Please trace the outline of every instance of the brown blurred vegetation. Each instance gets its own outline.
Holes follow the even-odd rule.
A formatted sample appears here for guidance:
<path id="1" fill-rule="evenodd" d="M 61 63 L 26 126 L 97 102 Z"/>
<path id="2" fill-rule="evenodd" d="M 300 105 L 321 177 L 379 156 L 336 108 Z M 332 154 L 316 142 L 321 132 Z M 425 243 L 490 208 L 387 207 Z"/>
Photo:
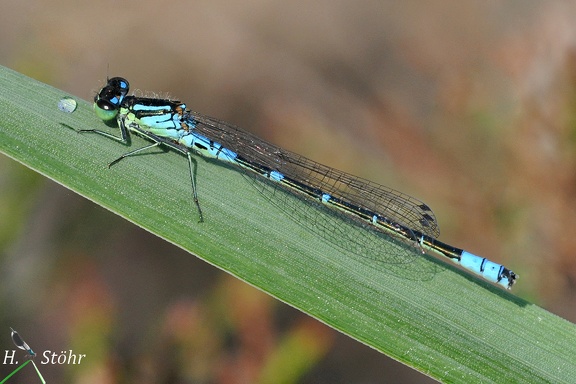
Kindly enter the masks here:
<path id="1" fill-rule="evenodd" d="M 576 6 L 570 1 L 440 2 L 246 2 L 203 1 L 75 2 L 68 0 L 41 2 L 27 0 L 3 5 L 0 20 L 0 64 L 89 100 L 107 76 L 127 76 L 137 93 L 154 92 L 183 99 L 192 109 L 230 121 L 276 144 L 322 162 L 414 195 L 434 208 L 445 241 L 506 264 L 522 277 L 514 292 L 573 322 L 576 318 L 576 235 L 576 133 L 575 126 L 576 42 Z M 2 286 L 0 325 L 14 326 L 39 349 L 90 350 L 91 365 L 46 367 L 45 377 L 52 382 L 105 383 L 237 383 L 272 382 L 335 383 L 426 382 L 430 380 L 349 339 L 143 231 L 0 156 L 0 247 Z"/>

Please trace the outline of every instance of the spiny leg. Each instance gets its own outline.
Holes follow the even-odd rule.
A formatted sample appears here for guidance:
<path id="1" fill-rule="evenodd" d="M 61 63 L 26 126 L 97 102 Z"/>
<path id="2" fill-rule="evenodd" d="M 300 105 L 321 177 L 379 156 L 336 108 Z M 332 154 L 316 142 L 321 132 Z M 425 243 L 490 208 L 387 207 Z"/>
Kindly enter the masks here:
<path id="1" fill-rule="evenodd" d="M 108 166 L 109 168 L 120 161 L 125 158 L 136 154 L 147 149 L 156 147 L 162 144 L 160 143 L 162 142 L 156 142 L 151 144 L 134 150 L 126 153 L 122 155 L 118 158 L 109 163 Z"/>
<path id="2" fill-rule="evenodd" d="M 95 133 L 102 136 L 109 138 L 122 143 L 124 144 L 128 144 L 129 140 L 128 141 L 128 136 L 119 137 L 109 133 L 100 130 L 94 129 L 84 129 L 80 130 L 76 130 L 77 133 Z"/>
<path id="3" fill-rule="evenodd" d="M 122 138 L 103 131 L 92 129 L 84 129 L 82 130 L 77 130 L 78 133 L 95 133 L 105 137 L 110 138 L 116 141 L 118 141 L 124 144 L 128 144 L 128 136 L 124 134 L 124 130 L 121 130 L 122 134 Z M 154 143 L 134 150 L 126 153 L 122 155 L 108 164 L 109 168 L 120 161 L 125 158 L 136 154 L 147 149 L 159 146 L 162 142 L 154 142 Z"/>
<path id="4" fill-rule="evenodd" d="M 203 222 L 203 215 L 202 210 L 200 206 L 197 194 L 196 183 L 195 181 L 196 177 L 197 162 L 192 157 L 190 152 L 186 152 L 188 159 L 190 176 L 192 187 L 193 199 L 198 211 L 199 215 L 199 222 Z"/>
<path id="5" fill-rule="evenodd" d="M 61 123 L 59 123 L 63 126 L 69 129 L 73 130 L 77 133 L 95 133 L 102 136 L 109 138 L 122 143 L 126 145 L 129 144 L 129 137 L 124 131 L 126 130 L 122 129 L 121 132 L 122 136 L 120 137 L 114 135 L 100 130 L 94 129 L 83 129 L 79 130 L 67 124 Z"/>
<path id="6" fill-rule="evenodd" d="M 160 141 L 155 141 L 153 144 L 134 150 L 124 154 L 107 165 L 109 168 L 125 158 L 147 149 L 159 146 L 164 144 L 187 156 L 189 164 L 189 170 L 192 187 L 193 200 L 197 208 L 199 215 L 199 222 L 203 222 L 203 213 L 199 203 L 196 188 L 196 180 L 195 176 L 196 172 L 196 162 L 191 156 L 190 152 L 184 150 L 180 147 L 168 142 Z M 129 136 L 123 120 L 118 121 L 121 132 L 121 137 L 116 136 L 100 130 L 92 129 L 77 130 L 65 124 L 61 124 L 74 130 L 79 133 L 95 133 L 125 144 L 129 144 Z M 156 140 L 156 136 L 140 131 L 143 136 L 151 140 Z"/>
<path id="7" fill-rule="evenodd" d="M 125 124 L 125 117 L 121 116 L 117 118 L 117 123 L 120 130 L 120 137 L 114 135 L 97 129 L 87 129 L 77 130 L 78 133 L 95 133 L 114 140 L 122 143 L 126 145 L 130 144 L 130 137 L 128 133 L 128 128 Z"/>
<path id="8" fill-rule="evenodd" d="M 193 200 L 197 208 L 199 215 L 199 222 L 203 222 L 203 213 L 199 203 L 199 200 L 197 194 L 195 177 L 197 165 L 196 161 L 191 156 L 190 152 L 185 152 L 188 158 L 189 166 L 189 172 L 192 186 L 192 190 Z M 161 142 L 155 142 L 151 144 L 134 150 L 126 153 L 121 156 L 110 163 L 108 165 L 109 168 L 117 163 L 123 159 L 127 157 L 135 155 L 145 150 L 152 148 L 157 147 L 163 144 L 168 144 Z M 102 131 L 88 130 L 83 131 L 86 132 L 91 132 L 98 133 Z M 120 141 L 122 139 L 115 136 L 109 135 L 112 137 Z M 175 147 L 174 149 L 182 152 L 182 150 Z"/>

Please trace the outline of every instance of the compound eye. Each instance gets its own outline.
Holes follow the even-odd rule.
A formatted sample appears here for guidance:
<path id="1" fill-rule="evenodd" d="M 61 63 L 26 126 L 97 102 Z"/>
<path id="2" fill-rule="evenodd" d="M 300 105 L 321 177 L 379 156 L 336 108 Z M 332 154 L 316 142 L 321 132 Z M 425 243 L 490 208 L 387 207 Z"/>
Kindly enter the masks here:
<path id="1" fill-rule="evenodd" d="M 94 109 L 96 114 L 100 119 L 104 121 L 108 121 L 113 119 L 117 116 L 119 111 L 117 105 L 112 103 L 107 100 L 103 99 L 98 99 L 94 104 Z"/>
<path id="2" fill-rule="evenodd" d="M 111 111 L 117 108 L 117 106 L 118 105 L 114 104 L 108 100 L 104 99 L 99 99 L 94 101 L 97 107 L 103 110 L 107 111 Z"/>

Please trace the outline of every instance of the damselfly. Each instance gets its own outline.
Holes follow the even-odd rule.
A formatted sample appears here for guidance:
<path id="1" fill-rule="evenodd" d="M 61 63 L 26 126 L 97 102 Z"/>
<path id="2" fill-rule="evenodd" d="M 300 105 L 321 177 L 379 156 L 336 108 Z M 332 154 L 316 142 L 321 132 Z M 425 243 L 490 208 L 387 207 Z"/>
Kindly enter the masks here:
<path id="1" fill-rule="evenodd" d="M 348 235 L 343 244 L 354 244 L 347 248 L 369 253 L 372 259 L 391 257 L 393 263 L 409 263 L 411 258 L 404 255 L 379 255 L 378 237 L 385 236 L 396 241 L 400 239 L 419 248 L 445 257 L 492 282 L 510 289 L 518 276 L 510 270 L 494 262 L 438 241 L 439 232 L 438 225 L 431 209 L 419 200 L 389 188 L 320 164 L 304 157 L 280 148 L 227 123 L 186 109 L 186 105 L 176 100 L 128 96 L 129 82 L 123 78 L 115 77 L 110 79 L 95 97 L 94 109 L 98 117 L 109 123 L 115 121 L 120 129 L 120 137 L 100 130 L 83 130 L 79 132 L 93 132 L 129 145 L 129 131 L 152 141 L 150 145 L 130 151 L 112 162 L 110 166 L 125 158 L 150 148 L 162 145 L 181 153 L 188 158 L 193 197 L 201 222 L 203 218 L 196 190 L 193 154 L 198 154 L 234 165 L 247 174 L 251 174 L 259 183 L 261 192 L 279 188 L 318 207 L 318 211 L 328 208 L 334 215 L 344 217 L 360 226 L 366 235 Z M 341 223 L 336 220 L 325 220 L 319 225 L 310 225 L 327 237 L 333 232 L 346 237 L 338 228 Z M 294 218 L 303 216 L 291 208 L 288 214 Z M 281 202 L 276 203 L 283 209 Z"/>
<path id="2" fill-rule="evenodd" d="M 21 337 L 13 328 L 9 328 L 11 329 L 11 337 L 14 343 L 18 348 L 23 350 L 27 352 L 29 358 L 33 358 L 37 355 L 36 354 Z"/>
<path id="3" fill-rule="evenodd" d="M 45 380 L 33 360 L 36 356 L 36 354 L 31 348 L 23 339 L 19 334 L 19 333 L 12 328 L 11 328 L 11 337 L 14 343 L 19 349 L 24 350 L 27 354 L 27 360 L 19 366 L 14 370 L 0 382 L 0 384 L 3 384 L 25 366 L 31 362 L 39 378 L 43 384 L 46 384 Z"/>

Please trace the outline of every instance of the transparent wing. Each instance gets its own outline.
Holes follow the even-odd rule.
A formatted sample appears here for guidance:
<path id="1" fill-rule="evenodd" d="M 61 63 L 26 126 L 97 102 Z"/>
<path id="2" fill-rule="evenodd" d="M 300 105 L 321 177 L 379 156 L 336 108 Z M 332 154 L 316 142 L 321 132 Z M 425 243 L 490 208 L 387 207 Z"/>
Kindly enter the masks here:
<path id="1" fill-rule="evenodd" d="M 435 238 L 439 237 L 439 228 L 433 212 L 426 204 L 410 196 L 395 190 L 323 165 L 302 156 L 280 148 L 236 127 L 208 116 L 190 113 L 197 122 L 196 128 L 199 133 L 219 143 L 237 153 L 250 162 L 263 165 L 282 174 L 290 179 L 299 181 L 350 204 L 379 214 L 392 221 Z"/>
<path id="2" fill-rule="evenodd" d="M 191 113 L 196 123 L 195 128 L 198 133 L 239 154 L 243 159 L 281 173 L 286 177 L 317 188 L 319 192 L 328 193 L 352 204 L 381 214 L 390 220 L 434 237 L 438 236 L 439 232 L 433 212 L 423 203 L 409 196 L 393 190 L 322 165 L 297 154 L 284 150 L 266 142 L 238 128 L 210 117 Z M 308 230 L 341 249 L 351 252 L 352 257 L 358 256 L 361 262 L 367 262 L 369 266 L 400 277 L 413 280 L 430 280 L 438 271 L 436 264 L 427 262 L 416 241 L 407 243 L 406 239 L 383 232 L 372 225 L 340 210 L 331 208 L 319 201 L 278 183 L 249 171 L 239 168 L 250 183 L 273 205 Z"/>

